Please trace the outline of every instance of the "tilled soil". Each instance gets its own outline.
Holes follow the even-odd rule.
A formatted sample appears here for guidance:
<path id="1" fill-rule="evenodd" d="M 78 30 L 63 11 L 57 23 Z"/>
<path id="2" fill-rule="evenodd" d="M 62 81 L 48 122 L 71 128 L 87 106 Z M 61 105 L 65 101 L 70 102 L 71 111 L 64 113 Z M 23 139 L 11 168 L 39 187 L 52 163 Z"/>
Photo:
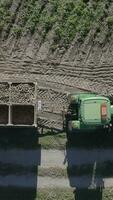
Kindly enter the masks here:
<path id="1" fill-rule="evenodd" d="M 77 69 L 73 64 L 65 63 L 60 63 L 62 64 L 52 62 L 38 61 L 23 60 L 13 59 L 6 58 L 6 60 L 1 60 L 0 63 L 1 77 L 1 81 L 33 82 L 37 82 L 37 98 L 42 101 L 42 108 L 43 112 L 38 113 L 38 124 L 42 126 L 53 128 L 62 129 L 62 118 L 58 121 L 58 113 L 60 117 L 64 108 L 67 108 L 68 103 L 67 102 L 67 94 L 77 91 L 91 91 L 100 94 L 108 96 L 112 99 L 112 85 L 105 77 L 105 82 L 101 79 L 91 79 L 87 77 L 83 76 L 78 76 Z M 12 88 L 12 101 L 19 103 L 23 102 L 28 103 L 34 103 L 34 88 L 31 84 L 27 85 L 27 82 L 24 87 L 19 84 L 14 84 Z M 55 120 L 52 119 L 52 113 L 57 114 Z M 110 76 L 113 74 L 108 70 Z M 105 71 L 102 70 L 102 74 L 105 74 Z M 5 71 L 3 70 L 5 65 Z M 70 75 L 70 70 L 72 71 Z M 80 69 L 79 67 L 78 65 L 78 69 Z M 104 83 L 104 88 L 103 86 Z"/>

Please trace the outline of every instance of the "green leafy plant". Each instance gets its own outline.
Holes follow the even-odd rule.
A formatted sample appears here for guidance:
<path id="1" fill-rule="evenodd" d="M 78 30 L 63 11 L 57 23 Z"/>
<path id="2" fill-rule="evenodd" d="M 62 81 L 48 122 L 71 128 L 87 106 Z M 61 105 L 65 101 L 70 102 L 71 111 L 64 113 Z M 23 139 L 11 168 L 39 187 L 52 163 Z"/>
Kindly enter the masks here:
<path id="1" fill-rule="evenodd" d="M 22 27 L 21 27 L 18 25 L 14 25 L 12 29 L 12 32 L 17 38 L 21 35 L 22 31 Z"/>
<path id="2" fill-rule="evenodd" d="M 107 20 L 107 24 L 109 29 L 112 28 L 113 30 L 113 16 L 109 16 L 108 18 L 107 16 L 106 22 Z"/>
<path id="3" fill-rule="evenodd" d="M 79 39 L 80 37 L 82 42 L 88 34 L 91 29 L 95 27 L 99 27 L 101 21 L 105 20 L 105 16 L 106 18 L 107 24 L 110 32 L 111 31 L 112 33 L 113 21 L 113 17 L 111 16 L 107 16 L 108 12 L 107 11 L 112 0 L 108 1 L 109 0 L 91 0 L 93 1 L 85 0 L 50 0 L 46 1 L 38 0 L 39 1 L 33 0 L 26 0 L 28 1 L 23 1 L 21 15 L 19 19 L 19 25 L 13 27 L 13 32 L 16 36 L 20 36 L 22 31 L 28 31 L 32 33 L 30 34 L 34 34 L 35 31 L 39 32 L 40 36 L 43 41 L 46 37 L 46 36 L 51 29 L 53 29 L 54 33 L 54 42 L 53 46 L 57 46 L 57 44 L 66 48 L 68 48 L 68 47 L 71 42 L 76 36 L 77 35 L 79 35 Z M 11 18 L 11 14 L 9 10 L 10 5 L 11 7 L 12 0 L 1 0 L 0 5 L 0 29 L 1 31 L 4 25 L 9 23 L 9 19 Z M 100 28 L 96 28 L 101 32 Z"/>
<path id="4" fill-rule="evenodd" d="M 10 19 L 10 14 L 11 14 L 9 10 L 10 5 L 11 7 L 12 1 L 13 0 L 1 0 L 0 3 L 0 31 L 2 31 L 3 27 L 7 24 L 9 23 Z"/>

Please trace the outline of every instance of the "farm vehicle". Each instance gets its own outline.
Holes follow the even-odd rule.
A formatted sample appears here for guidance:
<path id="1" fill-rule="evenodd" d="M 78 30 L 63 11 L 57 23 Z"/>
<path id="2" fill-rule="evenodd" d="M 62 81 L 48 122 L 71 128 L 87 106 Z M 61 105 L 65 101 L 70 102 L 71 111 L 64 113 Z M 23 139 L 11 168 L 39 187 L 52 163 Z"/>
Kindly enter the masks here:
<path id="1" fill-rule="evenodd" d="M 103 130 L 110 131 L 112 130 L 113 122 L 113 106 L 109 98 L 92 93 L 88 92 L 87 93 L 81 92 L 82 93 L 77 92 L 79 93 L 73 93 L 68 95 L 68 106 L 67 111 L 63 113 L 63 124 L 65 129 L 68 134 L 72 133 L 76 133 L 82 131 L 91 131 L 99 129 Z M 42 102 L 38 98 L 37 91 L 37 83 L 35 82 L 0 82 L 0 127 L 33 127 L 37 127 L 37 113 L 40 109 L 41 111 L 41 106 Z"/>
<path id="2" fill-rule="evenodd" d="M 84 92 L 86 93 L 77 93 L 69 94 L 68 97 L 68 108 L 64 115 L 64 127 L 68 135 L 72 134 L 71 133 L 86 132 L 91 132 L 97 130 L 104 130 L 108 132 L 110 132 L 112 129 L 113 124 L 112 120 L 113 116 L 113 105 L 111 105 L 110 99 L 106 97 L 97 95 L 93 93 L 88 93 Z"/>

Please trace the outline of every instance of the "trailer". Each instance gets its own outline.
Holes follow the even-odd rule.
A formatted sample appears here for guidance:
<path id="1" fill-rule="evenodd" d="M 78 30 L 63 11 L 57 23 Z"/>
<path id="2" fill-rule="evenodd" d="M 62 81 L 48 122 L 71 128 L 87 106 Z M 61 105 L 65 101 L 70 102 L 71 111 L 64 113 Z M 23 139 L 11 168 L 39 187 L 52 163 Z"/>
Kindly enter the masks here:
<path id="1" fill-rule="evenodd" d="M 7 82 L 0 82 L 0 127 L 37 127 L 37 83 L 35 82 L 9 82 L 5 81 Z"/>

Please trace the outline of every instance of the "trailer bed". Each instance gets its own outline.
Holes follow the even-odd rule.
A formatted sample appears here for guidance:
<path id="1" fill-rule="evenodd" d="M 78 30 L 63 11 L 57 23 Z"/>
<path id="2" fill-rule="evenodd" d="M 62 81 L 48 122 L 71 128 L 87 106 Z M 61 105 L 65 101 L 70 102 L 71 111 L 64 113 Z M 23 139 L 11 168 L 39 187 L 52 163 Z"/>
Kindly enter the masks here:
<path id="1" fill-rule="evenodd" d="M 12 126 L 16 127 L 27 126 L 37 126 L 37 83 L 35 82 L 0 82 L 0 127 L 7 126 Z"/>

